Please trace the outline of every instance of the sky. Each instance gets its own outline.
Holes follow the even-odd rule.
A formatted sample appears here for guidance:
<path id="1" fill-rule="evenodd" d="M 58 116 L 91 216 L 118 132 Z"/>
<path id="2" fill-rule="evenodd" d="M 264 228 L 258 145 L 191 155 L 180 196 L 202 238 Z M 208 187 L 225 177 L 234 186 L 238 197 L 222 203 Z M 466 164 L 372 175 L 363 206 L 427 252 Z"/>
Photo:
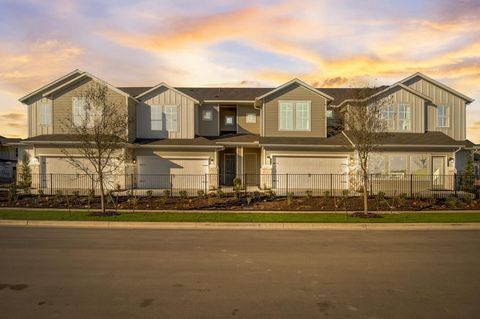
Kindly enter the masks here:
<path id="1" fill-rule="evenodd" d="M 188 0 L 184 1 L 124 0 L 111 1 L 91 0 L 0 0 L 0 135 L 12 137 L 26 137 L 26 106 L 18 102 L 18 98 L 75 69 L 87 71 L 116 86 L 151 86 L 163 82 L 176 86 L 277 86 L 295 77 L 318 87 L 349 87 L 364 83 L 374 86 L 393 83 L 418 71 L 438 80 L 475 99 L 467 108 L 467 137 L 480 144 L 480 0 L 405 0 L 401 1 L 375 0 L 286 0 L 280 1 Z"/>

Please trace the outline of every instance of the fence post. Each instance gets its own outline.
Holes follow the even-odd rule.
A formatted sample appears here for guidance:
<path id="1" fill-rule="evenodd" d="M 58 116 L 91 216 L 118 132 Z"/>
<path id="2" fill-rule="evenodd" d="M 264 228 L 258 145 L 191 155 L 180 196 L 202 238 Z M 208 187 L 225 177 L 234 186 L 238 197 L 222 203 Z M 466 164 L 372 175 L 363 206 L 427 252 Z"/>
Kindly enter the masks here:
<path id="1" fill-rule="evenodd" d="M 133 193 L 134 187 L 134 175 L 132 174 L 130 174 L 130 188 L 132 189 L 132 193 Z"/>
<path id="2" fill-rule="evenodd" d="M 333 175 L 331 172 L 330 177 L 330 196 L 333 196 Z"/>
<path id="3" fill-rule="evenodd" d="M 173 177 L 173 174 L 171 174 L 169 175 L 170 179 L 170 196 L 173 197 L 173 179 L 172 181 Z"/>
<path id="4" fill-rule="evenodd" d="M 204 193 L 206 194 L 204 194 L 206 197 L 208 190 L 208 178 L 207 173 L 205 173 L 204 188 Z"/>
<path id="5" fill-rule="evenodd" d="M 247 194 L 247 173 L 244 173 L 243 186 L 244 184 L 244 193 Z"/>
<path id="6" fill-rule="evenodd" d="M 50 173 L 50 195 L 53 195 L 53 175 L 54 174 Z"/>
<path id="7" fill-rule="evenodd" d="M 410 174 L 410 197 L 413 198 L 413 174 Z"/>
<path id="8" fill-rule="evenodd" d="M 92 188 L 92 192 L 95 196 L 95 185 L 94 178 L 94 174 L 91 174 L 92 187 L 91 190 Z"/>
<path id="9" fill-rule="evenodd" d="M 371 173 L 368 181 L 369 185 L 369 194 L 372 195 L 373 193 L 373 187 L 372 183 L 373 185 L 372 180 L 372 175 Z"/>
<path id="10" fill-rule="evenodd" d="M 288 182 L 289 180 L 288 175 L 290 174 L 286 173 L 286 194 L 284 195 L 288 196 L 289 189 L 287 188 L 289 188 L 288 185 L 289 187 Z"/>

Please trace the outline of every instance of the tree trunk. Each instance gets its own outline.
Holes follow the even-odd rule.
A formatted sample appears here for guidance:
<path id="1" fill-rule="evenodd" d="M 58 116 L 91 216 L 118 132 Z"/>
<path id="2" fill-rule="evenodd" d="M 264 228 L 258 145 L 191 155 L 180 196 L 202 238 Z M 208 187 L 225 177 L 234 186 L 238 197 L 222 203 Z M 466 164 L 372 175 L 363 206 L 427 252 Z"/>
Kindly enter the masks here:
<path id="1" fill-rule="evenodd" d="M 99 175 L 100 191 L 101 203 L 101 207 L 102 213 L 105 213 L 105 199 L 104 188 L 103 177 L 103 173 L 100 173 Z"/>
<path id="2" fill-rule="evenodd" d="M 364 210 L 364 214 L 368 214 L 368 185 L 368 174 L 365 172 L 363 172 L 363 192 Z"/>

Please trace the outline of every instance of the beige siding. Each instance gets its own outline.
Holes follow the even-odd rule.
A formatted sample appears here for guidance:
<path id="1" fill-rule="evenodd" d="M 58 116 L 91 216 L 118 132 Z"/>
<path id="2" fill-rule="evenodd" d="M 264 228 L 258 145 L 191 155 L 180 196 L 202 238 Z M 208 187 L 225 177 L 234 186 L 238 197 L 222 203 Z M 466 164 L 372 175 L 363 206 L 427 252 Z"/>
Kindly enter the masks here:
<path id="1" fill-rule="evenodd" d="M 197 119 L 198 123 L 198 135 L 203 136 L 219 136 L 219 109 L 218 105 L 208 104 L 203 104 L 199 106 L 198 111 Z M 202 120 L 202 114 L 204 110 L 212 110 L 213 114 L 212 120 Z"/>
<path id="2" fill-rule="evenodd" d="M 137 124 L 136 128 L 137 132 L 137 137 L 142 138 L 170 138 L 175 139 L 190 138 L 194 138 L 195 132 L 195 106 L 193 100 L 172 90 L 165 88 L 161 88 L 148 96 L 138 104 L 136 110 Z M 153 105 L 177 105 L 177 131 L 175 132 L 166 130 L 166 122 L 163 123 L 163 130 L 156 131 L 151 129 L 151 121 L 150 106 Z"/>
<path id="3" fill-rule="evenodd" d="M 129 120 L 128 127 L 128 140 L 129 142 L 133 142 L 135 140 L 136 136 L 136 105 L 137 103 L 131 99 L 127 97 L 125 97 L 128 107 L 128 122 Z"/>
<path id="4" fill-rule="evenodd" d="M 307 136 L 314 137 L 326 137 L 326 121 L 325 117 L 326 107 L 326 99 L 320 95 L 316 94 L 305 88 L 296 84 L 294 84 L 266 98 L 264 109 L 265 123 L 264 136 L 294 136 L 303 137 Z M 311 131 L 279 131 L 279 100 L 292 100 L 311 101 Z"/>
<path id="5" fill-rule="evenodd" d="M 240 105 L 237 108 L 237 118 L 238 128 L 237 132 L 244 134 L 260 134 L 260 111 L 252 106 Z M 247 114 L 251 113 L 255 114 L 256 118 L 256 123 L 247 123 L 246 120 Z"/>
<path id="6" fill-rule="evenodd" d="M 60 92 L 54 94 L 53 101 L 53 133 L 56 134 L 69 133 L 69 123 L 71 123 L 72 115 L 72 101 L 74 97 L 79 97 L 86 88 L 94 82 L 90 79 L 84 79 L 72 85 Z M 122 107 L 126 107 L 126 101 L 125 96 L 118 93 L 112 90 L 109 90 L 109 100 L 116 105 Z"/>
<path id="7" fill-rule="evenodd" d="M 411 119 L 412 123 L 410 132 L 415 133 L 421 133 L 425 132 L 425 100 L 417 95 L 414 94 L 404 89 L 400 88 L 397 88 L 393 91 L 389 91 L 387 97 L 388 101 L 395 105 L 402 104 L 406 104 L 410 105 L 412 114 L 411 115 Z M 399 131 L 402 132 L 407 132 L 405 131 Z"/>
<path id="8" fill-rule="evenodd" d="M 169 149 L 161 149 L 163 150 L 155 149 L 136 149 L 135 152 L 135 156 L 161 156 L 180 157 L 178 158 L 185 157 L 208 157 L 215 158 L 215 151 L 181 151 Z"/>
<path id="9" fill-rule="evenodd" d="M 466 101 L 459 97 L 434 84 L 419 77 L 415 77 L 405 84 L 424 94 L 432 98 L 433 104 L 428 106 L 427 122 L 428 124 L 427 131 L 440 131 L 448 135 L 457 140 L 466 140 Z M 449 105 L 450 109 L 450 126 L 446 128 L 437 127 L 437 121 L 436 106 L 438 105 Z"/>
<path id="10" fill-rule="evenodd" d="M 31 102 L 28 106 L 28 124 L 29 130 L 28 128 L 29 137 L 40 135 L 49 134 L 53 134 L 53 125 L 41 125 L 39 121 L 39 112 L 40 108 L 39 106 L 45 103 L 51 105 L 52 105 L 52 100 L 47 98 L 43 98 L 40 96 L 35 99 L 31 98 Z M 55 111 L 52 107 L 52 116 L 55 117 Z"/>

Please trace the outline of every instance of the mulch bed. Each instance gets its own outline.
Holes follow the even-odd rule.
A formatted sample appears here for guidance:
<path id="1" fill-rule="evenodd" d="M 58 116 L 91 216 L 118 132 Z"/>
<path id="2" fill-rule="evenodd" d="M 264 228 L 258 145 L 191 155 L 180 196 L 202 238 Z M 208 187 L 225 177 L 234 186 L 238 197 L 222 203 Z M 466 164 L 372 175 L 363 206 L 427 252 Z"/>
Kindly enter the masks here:
<path id="1" fill-rule="evenodd" d="M 122 197 L 114 198 L 115 203 L 109 202 L 107 206 L 109 210 L 115 209 L 154 210 L 227 210 L 243 211 L 247 210 L 272 211 L 363 211 L 363 199 L 359 197 L 350 197 L 346 198 L 338 197 L 314 197 L 310 198 L 302 197 L 296 197 L 292 198 L 263 196 L 255 198 L 251 197 L 244 197 L 238 198 L 231 196 L 219 197 L 211 196 L 188 198 L 138 197 Z M 388 198 L 380 200 L 376 198 L 369 198 L 369 211 L 380 211 L 411 210 L 415 211 L 430 210 L 447 210 L 480 209 L 480 200 L 465 200 L 452 198 L 446 199 L 442 198 L 418 199 Z M 100 206 L 99 197 L 89 198 L 85 196 L 43 196 L 33 195 L 31 196 L 20 196 L 16 202 L 9 202 L 7 198 L 0 198 L 0 207 L 50 208 L 88 208 L 98 210 Z"/>

